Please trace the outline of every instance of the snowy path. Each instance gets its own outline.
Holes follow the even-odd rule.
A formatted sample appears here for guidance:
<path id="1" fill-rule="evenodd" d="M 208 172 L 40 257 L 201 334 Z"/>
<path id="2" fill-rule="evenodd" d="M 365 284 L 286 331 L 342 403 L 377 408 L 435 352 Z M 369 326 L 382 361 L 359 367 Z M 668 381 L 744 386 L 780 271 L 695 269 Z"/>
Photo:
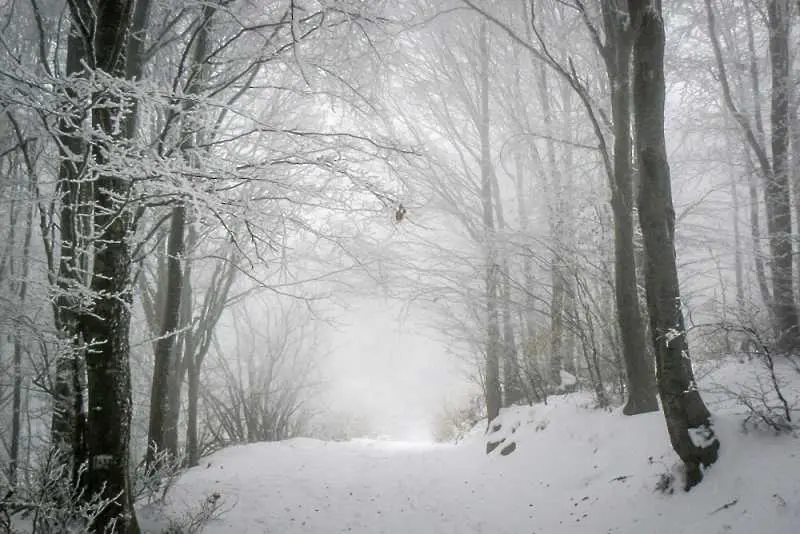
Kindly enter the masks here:
<path id="1" fill-rule="evenodd" d="M 635 534 L 724 533 L 795 534 L 800 532 L 800 439 L 741 433 L 740 419 L 722 416 L 715 425 L 723 443 L 722 457 L 700 486 L 687 495 L 679 489 L 671 496 L 654 491 L 659 476 L 672 470 L 677 459 L 669 449 L 660 413 L 633 417 L 585 408 L 585 398 L 560 398 L 546 407 L 525 408 L 508 417 L 521 425 L 514 435 L 518 448 L 511 456 L 484 455 L 482 439 L 472 439 L 460 445 L 417 444 L 362 440 L 340 443 L 301 439 L 278 443 L 233 447 L 211 457 L 206 464 L 185 474 L 173 492 L 173 510 L 179 510 L 216 490 L 232 509 L 207 527 L 206 533 L 334 534 L 339 533 L 386 534 L 508 534 L 615 533 Z"/>

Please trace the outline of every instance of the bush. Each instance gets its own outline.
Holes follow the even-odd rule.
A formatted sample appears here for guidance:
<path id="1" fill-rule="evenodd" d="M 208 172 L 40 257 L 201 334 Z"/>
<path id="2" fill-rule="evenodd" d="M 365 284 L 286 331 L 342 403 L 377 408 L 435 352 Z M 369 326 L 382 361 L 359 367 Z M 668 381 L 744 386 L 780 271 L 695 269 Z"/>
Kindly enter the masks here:
<path id="1" fill-rule="evenodd" d="M 183 459 L 172 455 L 168 450 L 156 451 L 153 463 L 150 467 L 143 462 L 137 466 L 134 475 L 134 499 L 138 502 L 143 501 L 147 504 L 163 503 L 169 490 L 174 486 L 182 471 Z"/>
<path id="2" fill-rule="evenodd" d="M 73 477 L 68 463 L 63 460 L 63 456 L 51 447 L 40 460 L 37 467 L 20 477 L 21 482 L 12 488 L 7 486 L 0 485 L 0 532 L 11 534 L 90 534 L 95 520 L 114 499 L 110 498 L 102 498 L 98 495 L 87 495 L 79 483 L 86 471 L 86 465 L 81 465 L 77 471 L 77 477 Z"/>
<path id="3" fill-rule="evenodd" d="M 224 501 L 220 493 L 213 492 L 201 500 L 193 507 L 180 516 L 170 518 L 167 527 L 161 531 L 161 534 L 198 534 L 202 532 L 209 523 L 221 517 L 231 509 L 224 506 Z"/>
<path id="4" fill-rule="evenodd" d="M 433 432 L 434 438 L 437 442 L 461 441 L 478 423 L 486 417 L 485 406 L 482 395 L 472 395 L 461 407 L 454 407 L 445 405 L 435 420 Z"/>

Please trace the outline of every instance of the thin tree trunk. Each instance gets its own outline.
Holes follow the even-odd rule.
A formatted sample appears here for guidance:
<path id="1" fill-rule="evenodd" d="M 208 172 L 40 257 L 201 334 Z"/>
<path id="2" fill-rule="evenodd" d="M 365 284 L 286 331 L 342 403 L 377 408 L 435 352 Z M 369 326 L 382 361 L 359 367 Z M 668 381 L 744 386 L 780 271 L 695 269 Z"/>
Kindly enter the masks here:
<path id="1" fill-rule="evenodd" d="M 22 388 L 23 379 L 22 368 L 23 342 L 18 334 L 14 341 L 13 364 L 12 407 L 12 417 L 11 440 L 9 455 L 9 485 L 13 487 L 16 483 L 19 460 L 19 452 L 21 436 Z M 25 221 L 25 232 L 23 240 L 22 262 L 18 292 L 18 300 L 20 309 L 25 309 L 28 287 L 28 279 L 30 268 L 30 261 L 34 205 L 30 204 Z"/>
<path id="2" fill-rule="evenodd" d="M 501 405 L 500 368 L 500 338 L 498 308 L 498 271 L 492 198 L 492 166 L 490 149 L 489 82 L 489 40 L 487 22 L 482 20 L 479 38 L 480 68 L 480 109 L 478 126 L 481 150 L 481 197 L 485 235 L 486 259 L 486 296 L 487 328 L 485 388 L 487 415 L 490 422 L 498 416 Z"/>
<path id="3" fill-rule="evenodd" d="M 164 450 L 168 451 L 172 458 L 178 457 L 179 447 L 178 441 L 179 431 L 182 385 L 183 379 L 185 375 L 185 368 L 182 361 L 182 348 L 180 340 L 173 349 L 173 353 L 170 359 L 172 364 L 169 373 L 166 404 L 167 408 L 164 414 L 164 434 L 163 438 L 164 442 Z"/>
<path id="4" fill-rule="evenodd" d="M 527 337 L 531 340 L 535 335 L 535 327 L 534 310 L 535 306 L 534 293 L 534 285 L 533 264 L 530 253 L 525 253 L 523 257 L 523 273 L 525 293 L 524 315 L 524 319 Z M 517 203 L 518 216 L 520 221 L 520 230 L 524 237 L 527 237 L 530 221 L 526 200 L 527 196 L 523 174 L 523 165 L 520 157 L 515 157 L 515 184 Z"/>
<path id="5" fill-rule="evenodd" d="M 156 344 L 155 360 L 150 399 L 150 410 L 146 464 L 156 468 L 155 461 L 159 452 L 166 451 L 174 459 L 177 455 L 177 449 L 169 450 L 166 445 L 165 438 L 169 430 L 166 426 L 170 404 L 169 388 L 175 365 L 173 358 L 176 354 L 175 349 L 181 317 L 181 299 L 183 295 L 183 271 L 182 260 L 185 253 L 184 241 L 185 225 L 185 206 L 181 202 L 173 208 L 167 253 L 168 257 L 166 291 L 165 297 L 162 328 Z"/>
<path id="6" fill-rule="evenodd" d="M 523 397 L 520 381 L 520 375 L 511 304 L 511 274 L 505 248 L 501 254 L 502 260 L 500 270 L 503 279 L 500 285 L 500 294 L 502 310 L 502 364 L 503 406 L 508 406 L 518 403 Z M 498 229 L 502 234 L 506 229 L 505 218 L 500 193 L 499 183 L 496 172 L 492 172 L 492 187 L 494 194 L 494 204 Z"/>
<path id="7" fill-rule="evenodd" d="M 185 235 L 186 225 L 186 212 L 183 204 L 179 203 L 173 208 L 171 229 L 168 247 L 168 266 L 166 300 L 162 331 L 157 348 L 151 400 L 150 426 L 151 446 L 149 461 L 153 460 L 153 454 L 159 447 L 168 449 L 173 458 L 177 453 L 177 427 L 180 405 L 180 389 L 183 373 L 183 365 L 176 349 L 179 337 L 176 332 L 182 323 L 182 298 L 192 298 L 182 289 L 186 282 L 181 261 L 186 251 Z M 210 41 L 210 22 L 217 8 L 212 3 L 204 6 L 199 20 L 185 92 L 189 95 L 198 95 L 206 78 L 207 67 L 205 63 Z M 183 142 L 181 148 L 191 160 L 189 150 L 196 144 L 195 135 L 187 129 L 182 134 Z M 184 106 L 182 120 L 185 126 L 193 106 L 190 98 Z"/>
<path id="8" fill-rule="evenodd" d="M 198 407 L 200 380 L 200 366 L 195 362 L 194 358 L 190 357 L 187 363 L 188 400 L 187 413 L 187 425 L 186 454 L 188 467 L 198 466 L 200 454 L 198 439 Z"/>
<path id="9" fill-rule="evenodd" d="M 533 267 L 531 254 L 526 252 L 523 257 L 524 306 L 522 306 L 520 322 L 524 328 L 522 336 L 522 352 L 524 369 L 529 370 L 536 364 L 535 343 L 536 331 L 534 313 L 535 308 Z M 515 186 L 520 230 L 524 238 L 527 239 L 529 224 L 529 217 L 526 200 L 527 195 L 523 177 L 523 166 L 519 155 L 515 159 Z M 529 389 L 530 402 L 539 402 L 539 388 L 531 381 Z M 536 380 L 527 370 L 525 374 L 529 380 Z"/>
<path id="10" fill-rule="evenodd" d="M 646 288 L 652 338 L 657 364 L 657 381 L 672 446 L 686 466 L 685 488 L 689 489 L 702 480 L 701 466 L 708 466 L 716 461 L 720 444 L 710 424 L 710 414 L 698 391 L 691 366 L 681 305 L 674 242 L 674 208 L 672 203 L 670 175 L 664 133 L 664 104 L 665 100 L 664 57 L 665 33 L 659 0 L 628 0 L 629 10 L 635 28 L 633 94 L 637 152 L 641 179 L 639 195 L 639 217 L 643 235 L 646 260 Z"/>
<path id="11" fill-rule="evenodd" d="M 759 196 L 759 190 L 757 176 L 757 172 L 751 158 L 749 150 L 745 147 L 747 167 L 750 234 L 752 245 L 754 266 L 758 288 L 763 301 L 767 307 L 772 324 L 775 324 L 774 313 L 774 307 L 772 304 L 772 298 L 766 274 L 766 268 L 764 264 L 764 255 L 761 245 L 762 240 L 759 207 L 761 203 Z"/>
<path id="12" fill-rule="evenodd" d="M 764 304 L 768 309 L 771 324 L 776 325 L 772 297 L 767 279 L 761 242 L 762 241 L 759 210 L 761 203 L 759 196 L 759 189 L 756 177 L 756 166 L 752 160 L 751 151 L 755 146 L 749 146 L 745 139 L 745 152 L 748 174 L 748 190 L 750 210 L 750 229 L 754 259 L 754 266 L 760 295 Z M 754 139 L 749 144 L 754 144 L 765 150 L 766 139 L 763 116 L 761 88 L 758 65 L 758 58 L 752 21 L 750 2 L 743 2 L 746 27 L 748 52 L 749 56 L 748 69 L 749 81 L 753 111 L 754 131 Z M 772 172 L 771 167 L 762 163 L 762 173 L 766 180 L 767 174 Z M 713 12 L 708 6 L 709 20 L 713 20 Z"/>
<path id="13" fill-rule="evenodd" d="M 744 317 L 745 309 L 746 305 L 745 301 L 744 278 L 744 253 L 742 245 L 741 224 L 741 208 L 738 190 L 739 186 L 738 182 L 740 178 L 737 174 L 735 166 L 731 163 L 727 166 L 730 179 L 730 191 L 733 211 L 732 216 L 732 222 L 734 238 L 734 269 L 735 279 L 736 313 L 739 318 Z M 735 152 L 731 138 L 728 134 L 730 128 L 726 128 L 726 146 L 727 150 L 731 155 Z"/>
<path id="14" fill-rule="evenodd" d="M 181 315 L 180 326 L 182 331 L 177 344 L 174 348 L 175 354 L 170 379 L 168 420 L 166 426 L 167 431 L 166 440 L 168 446 L 178 450 L 178 441 L 180 416 L 183 386 L 183 381 L 187 376 L 189 363 L 193 356 L 190 350 L 193 306 L 192 297 L 191 272 L 191 260 L 187 256 L 184 261 L 181 306 Z M 188 229 L 186 237 L 185 250 L 189 253 L 196 245 L 196 232 L 187 220 Z"/>
<path id="15" fill-rule="evenodd" d="M 562 129 L 562 138 L 568 142 L 563 145 L 563 179 L 557 188 L 557 204 L 560 215 L 560 234 L 557 242 L 565 249 L 561 252 L 559 269 L 562 282 L 562 286 L 561 341 L 562 364 L 563 369 L 577 378 L 577 361 L 575 353 L 575 337 L 574 328 L 567 325 L 570 316 L 575 316 L 572 312 L 576 305 L 575 298 L 575 289 L 570 271 L 574 268 L 575 260 L 573 251 L 575 246 L 574 241 L 575 237 L 574 216 L 568 196 L 573 191 L 575 170 L 574 163 L 574 148 L 571 142 L 574 138 L 573 115 L 573 99 L 574 91 L 570 85 L 563 80 L 560 80 L 561 98 L 563 108 Z"/>
<path id="16" fill-rule="evenodd" d="M 552 287 L 550 317 L 551 321 L 550 336 L 550 355 L 548 369 L 548 379 L 557 388 L 561 383 L 561 372 L 563 365 L 563 354 L 562 354 L 565 283 L 561 257 L 562 253 L 560 240 L 562 232 L 563 215 L 559 192 L 562 186 L 563 176 L 558 167 L 554 137 L 553 117 L 550 101 L 552 97 L 548 84 L 548 69 L 545 65 L 541 65 L 538 80 L 539 99 L 542 106 L 546 136 L 547 160 L 550 184 L 549 221 L 551 238 L 554 242 L 551 264 Z"/>

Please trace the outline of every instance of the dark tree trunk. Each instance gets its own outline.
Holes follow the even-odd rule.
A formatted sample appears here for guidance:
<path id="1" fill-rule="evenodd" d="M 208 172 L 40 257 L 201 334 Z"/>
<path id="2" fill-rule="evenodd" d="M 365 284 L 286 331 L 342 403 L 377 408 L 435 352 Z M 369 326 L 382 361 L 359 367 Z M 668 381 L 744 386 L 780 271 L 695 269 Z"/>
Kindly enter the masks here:
<path id="1" fill-rule="evenodd" d="M 22 390 L 23 378 L 22 369 L 23 341 L 18 335 L 14 341 L 13 357 L 12 404 L 12 417 L 11 440 L 9 455 L 9 486 L 14 487 L 17 480 L 17 472 L 19 464 L 19 456 L 21 436 Z M 18 301 L 21 309 L 25 309 L 28 287 L 28 279 L 30 268 L 30 258 L 33 221 L 33 203 L 28 208 L 25 223 L 25 231 L 23 242 L 22 262 L 18 292 Z"/>
<path id="2" fill-rule="evenodd" d="M 789 131 L 790 59 L 789 51 L 790 11 L 788 0 L 768 0 L 769 47 L 772 79 L 771 100 L 771 133 L 772 173 L 768 174 L 765 191 L 767 222 L 771 256 L 772 294 L 779 349 L 787 351 L 795 349 L 800 345 L 800 333 L 798 329 L 798 313 L 794 298 L 793 266 L 791 232 L 791 196 L 789 184 Z"/>
<path id="3" fill-rule="evenodd" d="M 178 329 L 181 322 L 181 300 L 183 293 L 183 272 L 182 259 L 185 253 L 184 241 L 185 225 L 185 207 L 181 203 L 173 208 L 167 252 L 168 256 L 166 290 L 161 330 L 156 345 L 154 370 L 151 389 L 148 440 L 146 463 L 152 467 L 159 467 L 154 465 L 158 452 L 165 451 L 174 459 L 177 455 L 177 448 L 170 450 L 166 442 L 166 437 L 171 431 L 166 425 L 170 417 L 170 387 L 175 371 L 176 341 L 179 336 Z"/>
<path id="4" fill-rule="evenodd" d="M 664 134 L 664 112 L 665 86 L 663 65 L 665 36 L 660 1 L 629 0 L 629 11 L 635 28 L 633 94 L 637 152 L 640 171 L 639 216 L 644 240 L 646 289 L 653 345 L 656 353 L 657 382 L 672 446 L 686 466 L 686 490 L 702 481 L 701 465 L 708 466 L 716 461 L 720 444 L 711 426 L 709 413 L 697 389 L 690 362 L 680 298 L 674 243 L 674 212 Z"/>
<path id="5" fill-rule="evenodd" d="M 13 364 L 12 418 L 9 454 L 8 477 L 8 483 L 11 488 L 15 487 L 17 482 L 17 474 L 19 463 L 19 456 L 21 433 L 22 393 L 22 342 L 18 339 L 14 341 Z"/>
<path id="6" fill-rule="evenodd" d="M 188 389 L 187 394 L 188 398 L 187 417 L 186 459 L 188 467 L 192 467 L 198 465 L 200 455 L 198 439 L 198 409 L 200 378 L 200 366 L 195 362 L 194 358 L 188 358 L 187 373 Z"/>
<path id="7" fill-rule="evenodd" d="M 183 386 L 183 382 L 186 375 L 186 368 L 182 356 L 183 348 L 180 342 L 173 348 L 172 365 L 170 371 L 167 396 L 167 412 L 165 413 L 164 434 L 164 449 L 170 451 L 173 456 L 177 455 L 179 448 L 178 443 L 180 416 Z M 188 324 L 182 320 L 180 328 L 185 328 Z"/>
<path id="8" fill-rule="evenodd" d="M 87 231 L 85 220 L 90 209 L 90 186 L 78 180 L 85 171 L 77 162 L 85 149 L 84 142 L 78 133 L 83 117 L 79 109 L 68 109 L 58 122 L 60 134 L 59 153 L 59 176 L 57 189 L 61 206 L 59 226 L 60 236 L 60 252 L 58 265 L 49 265 L 56 296 L 53 301 L 54 322 L 61 339 L 62 345 L 56 357 L 53 390 L 53 409 L 51 423 L 51 443 L 58 453 L 60 460 L 66 463 L 73 478 L 73 483 L 77 484 L 81 465 L 87 460 L 85 452 L 85 420 L 83 386 L 84 355 L 78 322 L 83 310 L 74 291 L 86 283 L 84 273 L 87 269 Z M 84 40 L 79 36 L 77 25 L 73 22 L 67 44 L 65 75 L 74 76 L 82 70 L 81 62 L 87 53 Z M 67 86 L 65 96 L 71 103 L 77 99 L 76 92 Z M 43 236 L 48 234 L 43 228 Z"/>
<path id="9" fill-rule="evenodd" d="M 635 231 L 633 206 L 634 202 L 631 135 L 630 67 L 632 47 L 632 34 L 622 15 L 626 11 L 622 1 L 606 0 L 603 7 L 604 24 L 609 45 L 606 51 L 606 62 L 611 90 L 611 101 L 614 130 L 613 176 L 611 182 L 612 198 L 611 203 L 614 220 L 615 241 L 615 300 L 626 375 L 627 399 L 622 412 L 628 416 L 658 410 L 653 366 L 646 349 L 645 327 L 640 312 L 634 241 Z"/>
<path id="10" fill-rule="evenodd" d="M 114 91 L 99 88 L 95 98 L 107 104 L 92 109 L 92 126 L 97 135 L 92 144 L 94 191 L 94 268 L 90 286 L 93 296 L 89 311 L 80 317 L 80 328 L 88 347 L 86 352 L 88 396 L 87 445 L 89 455 L 88 488 L 90 493 L 110 499 L 110 503 L 90 526 L 96 532 L 138 534 L 139 530 L 132 499 L 129 460 L 131 410 L 130 344 L 129 340 L 132 293 L 130 235 L 135 231 L 131 207 L 123 204 L 130 196 L 132 184 L 128 177 L 112 174 L 104 168 L 115 143 L 120 141 L 121 135 L 116 127 L 121 118 L 122 105 Z M 84 60 L 89 67 L 117 78 L 123 78 L 126 72 L 126 47 L 133 1 L 100 0 L 91 6 L 82 2 L 71 3 L 72 15 L 83 21 L 84 41 L 90 45 Z M 80 17 L 91 12 L 91 18 Z"/>

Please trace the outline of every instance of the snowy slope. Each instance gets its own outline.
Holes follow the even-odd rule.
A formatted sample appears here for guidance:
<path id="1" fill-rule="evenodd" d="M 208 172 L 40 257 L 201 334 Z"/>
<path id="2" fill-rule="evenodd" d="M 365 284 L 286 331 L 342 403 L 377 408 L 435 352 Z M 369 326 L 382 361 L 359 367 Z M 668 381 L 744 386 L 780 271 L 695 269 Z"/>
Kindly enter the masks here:
<path id="1" fill-rule="evenodd" d="M 203 466 L 185 473 L 172 493 L 172 513 L 212 492 L 219 492 L 231 510 L 207 527 L 207 533 L 336 533 L 391 534 L 484 533 L 488 534 L 631 533 L 726 533 L 795 534 L 800 532 L 800 438 L 753 431 L 744 434 L 737 408 L 729 403 L 715 418 L 715 427 L 722 441 L 721 457 L 698 487 L 686 494 L 678 488 L 672 495 L 654 490 L 663 475 L 674 471 L 678 460 L 669 447 L 661 413 L 626 418 L 619 413 L 592 409 L 588 395 L 574 394 L 552 399 L 548 405 L 513 409 L 503 414 L 506 429 L 518 426 L 512 436 L 518 447 L 511 455 L 485 454 L 485 440 L 475 436 L 458 445 L 403 443 L 363 440 L 341 443 L 302 439 L 229 448 L 209 458 Z M 743 371 L 733 364 L 715 375 L 731 380 Z M 714 384 L 714 374 L 705 381 Z"/>

